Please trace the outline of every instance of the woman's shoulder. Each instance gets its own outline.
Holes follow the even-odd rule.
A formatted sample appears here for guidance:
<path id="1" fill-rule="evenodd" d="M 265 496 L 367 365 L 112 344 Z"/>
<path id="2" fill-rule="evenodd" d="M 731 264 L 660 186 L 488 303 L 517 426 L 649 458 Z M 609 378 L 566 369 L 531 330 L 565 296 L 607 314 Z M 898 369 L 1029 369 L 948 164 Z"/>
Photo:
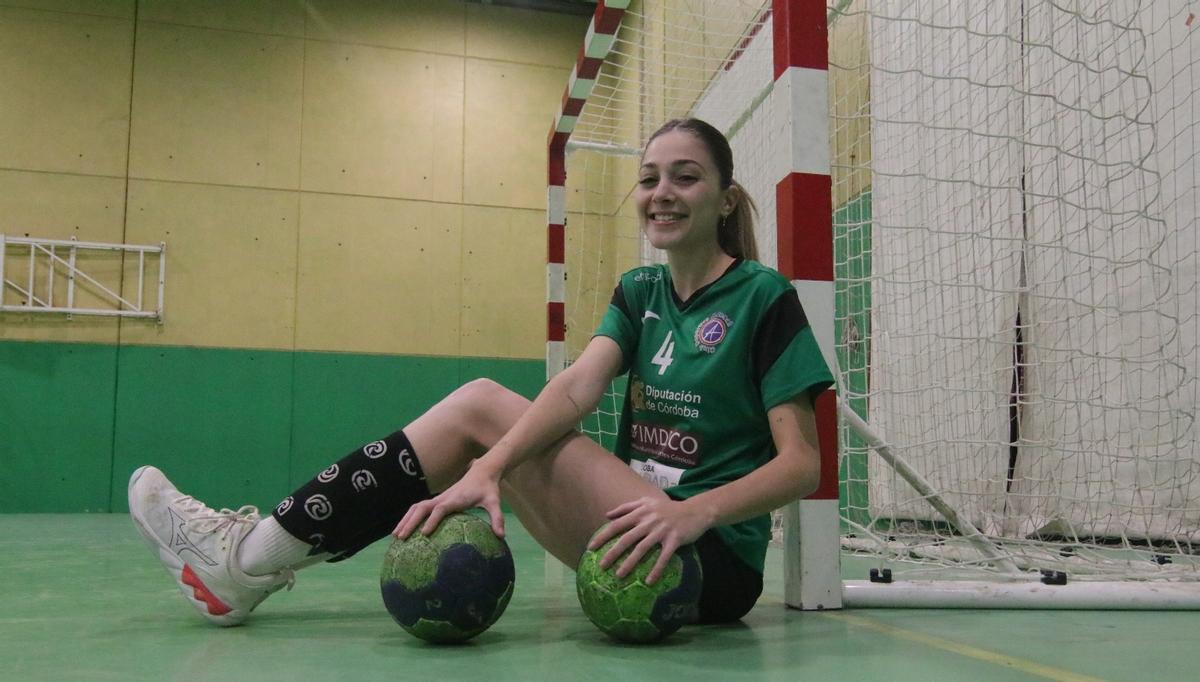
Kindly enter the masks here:
<path id="1" fill-rule="evenodd" d="M 792 288 L 791 282 L 782 274 L 776 270 L 758 261 L 746 260 L 740 266 L 745 275 L 755 286 L 778 293 Z"/>

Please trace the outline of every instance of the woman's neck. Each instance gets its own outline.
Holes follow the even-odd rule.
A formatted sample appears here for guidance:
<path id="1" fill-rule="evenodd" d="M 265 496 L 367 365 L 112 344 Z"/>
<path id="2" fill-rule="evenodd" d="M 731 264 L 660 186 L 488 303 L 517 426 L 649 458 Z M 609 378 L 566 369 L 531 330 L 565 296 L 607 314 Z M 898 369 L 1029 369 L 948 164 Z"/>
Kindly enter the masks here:
<path id="1" fill-rule="evenodd" d="M 735 259 L 719 249 L 697 254 L 668 253 L 668 262 L 671 273 L 671 278 L 676 294 L 681 301 L 686 301 L 699 289 L 715 281 L 728 269 Z"/>

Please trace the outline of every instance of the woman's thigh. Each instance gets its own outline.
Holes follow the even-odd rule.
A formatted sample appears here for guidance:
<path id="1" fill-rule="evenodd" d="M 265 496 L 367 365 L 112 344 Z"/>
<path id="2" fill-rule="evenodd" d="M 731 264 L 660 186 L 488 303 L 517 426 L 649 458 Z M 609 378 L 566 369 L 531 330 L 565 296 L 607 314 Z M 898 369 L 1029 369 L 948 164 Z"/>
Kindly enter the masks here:
<path id="1" fill-rule="evenodd" d="M 505 475 L 500 489 L 504 500 L 535 539 L 564 564 L 574 568 L 594 531 L 606 521 L 605 513 L 622 503 L 647 496 L 665 494 L 635 473 L 629 466 L 585 436 L 575 431 L 555 442 L 547 452 L 534 454 Z M 470 382 L 404 428 L 425 473 L 431 490 L 438 492 L 448 487 L 462 475 L 473 458 L 480 456 L 507 432 L 531 404 L 527 399 L 491 381 Z"/>

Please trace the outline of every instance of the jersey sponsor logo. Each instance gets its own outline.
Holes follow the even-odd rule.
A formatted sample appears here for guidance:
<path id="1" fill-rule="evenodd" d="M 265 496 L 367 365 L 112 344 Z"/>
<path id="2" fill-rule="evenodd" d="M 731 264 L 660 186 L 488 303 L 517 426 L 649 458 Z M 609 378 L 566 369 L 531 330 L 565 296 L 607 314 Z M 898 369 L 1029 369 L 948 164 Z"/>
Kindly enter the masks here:
<path id="1" fill-rule="evenodd" d="M 634 277 L 634 282 L 658 282 L 663 279 L 663 275 L 661 271 L 642 271 L 637 273 Z"/>
<path id="2" fill-rule="evenodd" d="M 655 412 L 661 414 L 684 417 L 690 419 L 700 419 L 703 396 L 688 390 L 679 390 L 663 389 L 647 383 L 638 378 L 633 378 L 630 383 L 629 388 L 633 408 L 637 410 Z"/>
<path id="3" fill-rule="evenodd" d="M 641 477 L 660 489 L 665 489 L 679 485 L 684 469 L 670 466 L 653 460 L 642 460 L 632 459 L 629 464 L 632 469 Z"/>
<path id="4" fill-rule="evenodd" d="M 697 435 L 656 424 L 634 421 L 631 426 L 631 448 L 635 451 L 668 462 L 690 468 L 697 465 L 701 458 L 701 440 Z"/>
<path id="5" fill-rule="evenodd" d="M 718 312 L 705 318 L 697 328 L 694 334 L 694 339 L 698 349 L 708 353 L 713 353 L 718 345 L 727 337 L 729 327 L 734 323 L 725 313 Z"/>

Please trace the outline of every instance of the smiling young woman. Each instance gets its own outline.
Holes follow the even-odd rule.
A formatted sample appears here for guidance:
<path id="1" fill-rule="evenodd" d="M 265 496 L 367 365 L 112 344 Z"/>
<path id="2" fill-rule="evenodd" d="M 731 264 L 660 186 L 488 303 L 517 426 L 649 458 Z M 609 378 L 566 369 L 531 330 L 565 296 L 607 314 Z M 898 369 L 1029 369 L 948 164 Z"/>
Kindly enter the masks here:
<path id="1" fill-rule="evenodd" d="M 624 576 L 655 546 L 663 549 L 647 580 L 656 581 L 676 548 L 695 542 L 704 574 L 699 621 L 726 622 L 745 616 L 761 593 L 763 564 L 770 533 L 770 511 L 817 488 L 819 467 L 812 398 L 832 383 L 794 289 L 785 277 L 755 261 L 752 201 L 734 179 L 729 142 L 706 122 L 687 119 L 670 121 L 651 137 L 644 150 L 635 201 L 648 241 L 666 254 L 667 264 L 636 268 L 620 278 L 603 321 L 577 361 L 550 380 L 533 403 L 492 381 L 477 380 L 458 389 L 401 430 L 346 455 L 279 503 L 270 517 L 260 520 L 255 509 L 217 512 L 179 491 L 158 469 L 143 466 L 130 478 L 129 497 L 132 519 L 190 601 L 209 621 L 226 626 L 240 623 L 262 600 L 292 580 L 294 571 L 316 562 L 344 560 L 387 534 L 431 533 L 447 514 L 476 506 L 487 510 L 495 533 L 504 534 L 503 499 L 538 542 L 566 565 L 574 568 L 584 551 L 621 536 L 600 562 L 605 568 L 630 551 L 615 570 Z M 620 374 L 628 374 L 629 384 L 617 444 L 611 453 L 574 429 Z"/>

